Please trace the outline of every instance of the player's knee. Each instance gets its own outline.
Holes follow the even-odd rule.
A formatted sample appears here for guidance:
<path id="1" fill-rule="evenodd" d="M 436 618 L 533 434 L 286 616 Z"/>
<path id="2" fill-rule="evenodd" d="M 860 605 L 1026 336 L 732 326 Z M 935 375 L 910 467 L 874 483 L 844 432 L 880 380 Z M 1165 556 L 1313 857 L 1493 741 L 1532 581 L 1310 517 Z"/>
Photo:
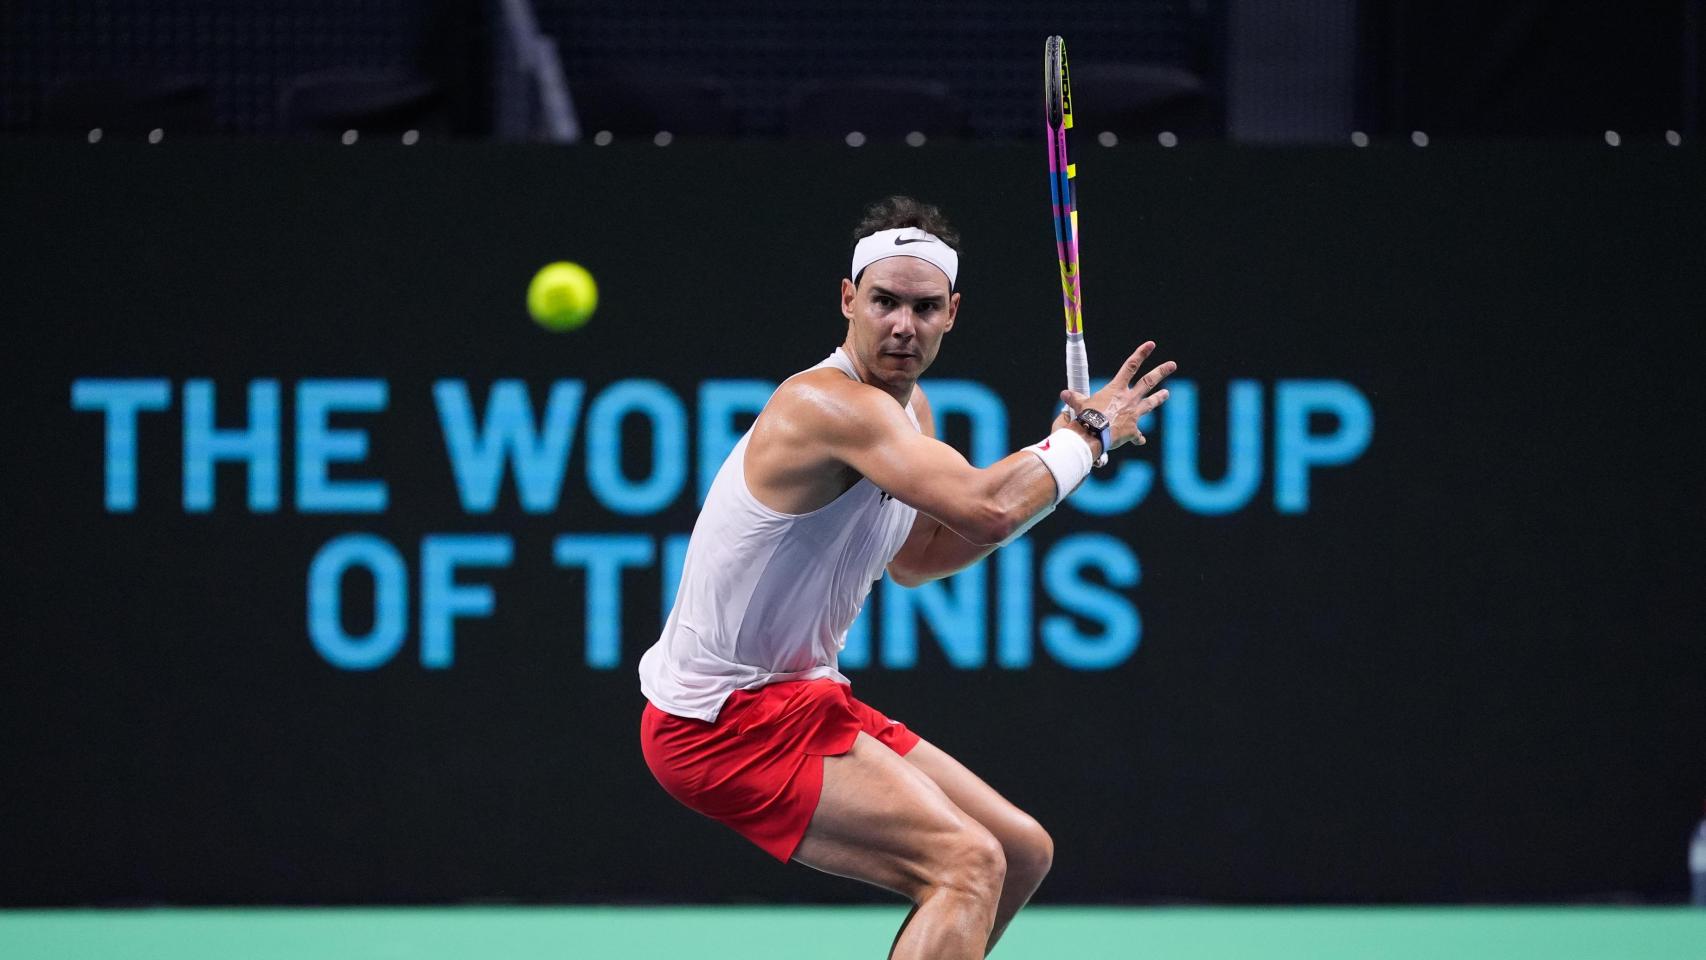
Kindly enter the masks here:
<path id="1" fill-rule="evenodd" d="M 1016 879 L 1022 876 L 1032 884 L 1039 883 L 1051 868 L 1054 854 L 1054 843 L 1050 834 L 1034 819 L 1026 816 L 1010 833 L 1005 851 L 1009 875 Z"/>
<path id="2" fill-rule="evenodd" d="M 934 885 L 974 896 L 981 900 L 986 899 L 992 904 L 997 900 L 1005 880 L 1007 863 L 1002 845 L 989 831 L 974 821 L 969 822 L 953 834 L 952 840 L 946 847 Z"/>

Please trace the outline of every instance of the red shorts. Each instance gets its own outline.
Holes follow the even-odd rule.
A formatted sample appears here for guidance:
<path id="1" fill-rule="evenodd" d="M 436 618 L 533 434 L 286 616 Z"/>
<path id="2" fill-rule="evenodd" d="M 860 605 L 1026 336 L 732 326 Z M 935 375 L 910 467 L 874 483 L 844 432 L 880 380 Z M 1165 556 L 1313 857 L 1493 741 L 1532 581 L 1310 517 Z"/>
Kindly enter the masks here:
<path id="1" fill-rule="evenodd" d="M 807 829 L 821 793 L 824 757 L 847 753 L 862 730 L 903 756 L 921 739 L 915 733 L 853 697 L 848 686 L 830 679 L 782 682 L 731 694 L 714 722 L 677 717 L 646 704 L 641 720 L 641 745 L 648 767 L 666 791 L 690 809 L 726 824 L 782 862 L 788 862 Z"/>

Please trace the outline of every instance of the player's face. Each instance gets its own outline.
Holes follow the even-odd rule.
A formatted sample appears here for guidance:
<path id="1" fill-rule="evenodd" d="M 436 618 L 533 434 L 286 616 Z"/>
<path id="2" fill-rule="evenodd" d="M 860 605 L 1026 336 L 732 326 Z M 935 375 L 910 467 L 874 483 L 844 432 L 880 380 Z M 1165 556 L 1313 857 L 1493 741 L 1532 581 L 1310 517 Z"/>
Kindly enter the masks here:
<path id="1" fill-rule="evenodd" d="M 944 334 L 952 328 L 961 296 L 951 292 L 947 277 L 939 267 L 915 257 L 901 256 L 875 261 L 865 269 L 856 288 L 849 279 L 842 282 L 842 310 L 850 323 L 849 338 L 856 360 L 870 378 L 892 386 L 908 388 L 934 360 Z"/>

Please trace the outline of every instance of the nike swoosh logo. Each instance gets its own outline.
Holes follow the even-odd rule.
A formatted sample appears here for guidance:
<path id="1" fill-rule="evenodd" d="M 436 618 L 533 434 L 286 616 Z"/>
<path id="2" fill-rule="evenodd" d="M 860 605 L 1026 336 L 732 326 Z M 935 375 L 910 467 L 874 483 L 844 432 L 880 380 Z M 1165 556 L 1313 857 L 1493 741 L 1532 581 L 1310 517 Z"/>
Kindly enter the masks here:
<path id="1" fill-rule="evenodd" d="M 902 245 L 921 242 L 933 242 L 928 238 L 916 238 L 904 239 L 897 236 L 894 241 L 894 245 Z"/>

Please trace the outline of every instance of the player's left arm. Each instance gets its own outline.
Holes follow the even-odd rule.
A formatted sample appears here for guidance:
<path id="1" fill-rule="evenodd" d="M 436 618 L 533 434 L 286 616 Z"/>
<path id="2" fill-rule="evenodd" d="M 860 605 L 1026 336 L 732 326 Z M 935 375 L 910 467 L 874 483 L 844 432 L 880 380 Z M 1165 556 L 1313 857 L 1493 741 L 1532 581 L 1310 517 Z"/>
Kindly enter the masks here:
<path id="1" fill-rule="evenodd" d="M 997 548 L 998 544 L 979 545 L 970 542 L 927 514 L 919 512 L 906 540 L 887 568 L 890 578 L 902 586 L 914 586 L 952 575 L 982 559 Z M 923 434 L 934 439 L 936 435 L 932 410 L 922 386 L 915 384 L 911 404 Z M 1064 412 L 1057 420 L 1055 429 L 1061 428 L 1069 418 Z"/>

